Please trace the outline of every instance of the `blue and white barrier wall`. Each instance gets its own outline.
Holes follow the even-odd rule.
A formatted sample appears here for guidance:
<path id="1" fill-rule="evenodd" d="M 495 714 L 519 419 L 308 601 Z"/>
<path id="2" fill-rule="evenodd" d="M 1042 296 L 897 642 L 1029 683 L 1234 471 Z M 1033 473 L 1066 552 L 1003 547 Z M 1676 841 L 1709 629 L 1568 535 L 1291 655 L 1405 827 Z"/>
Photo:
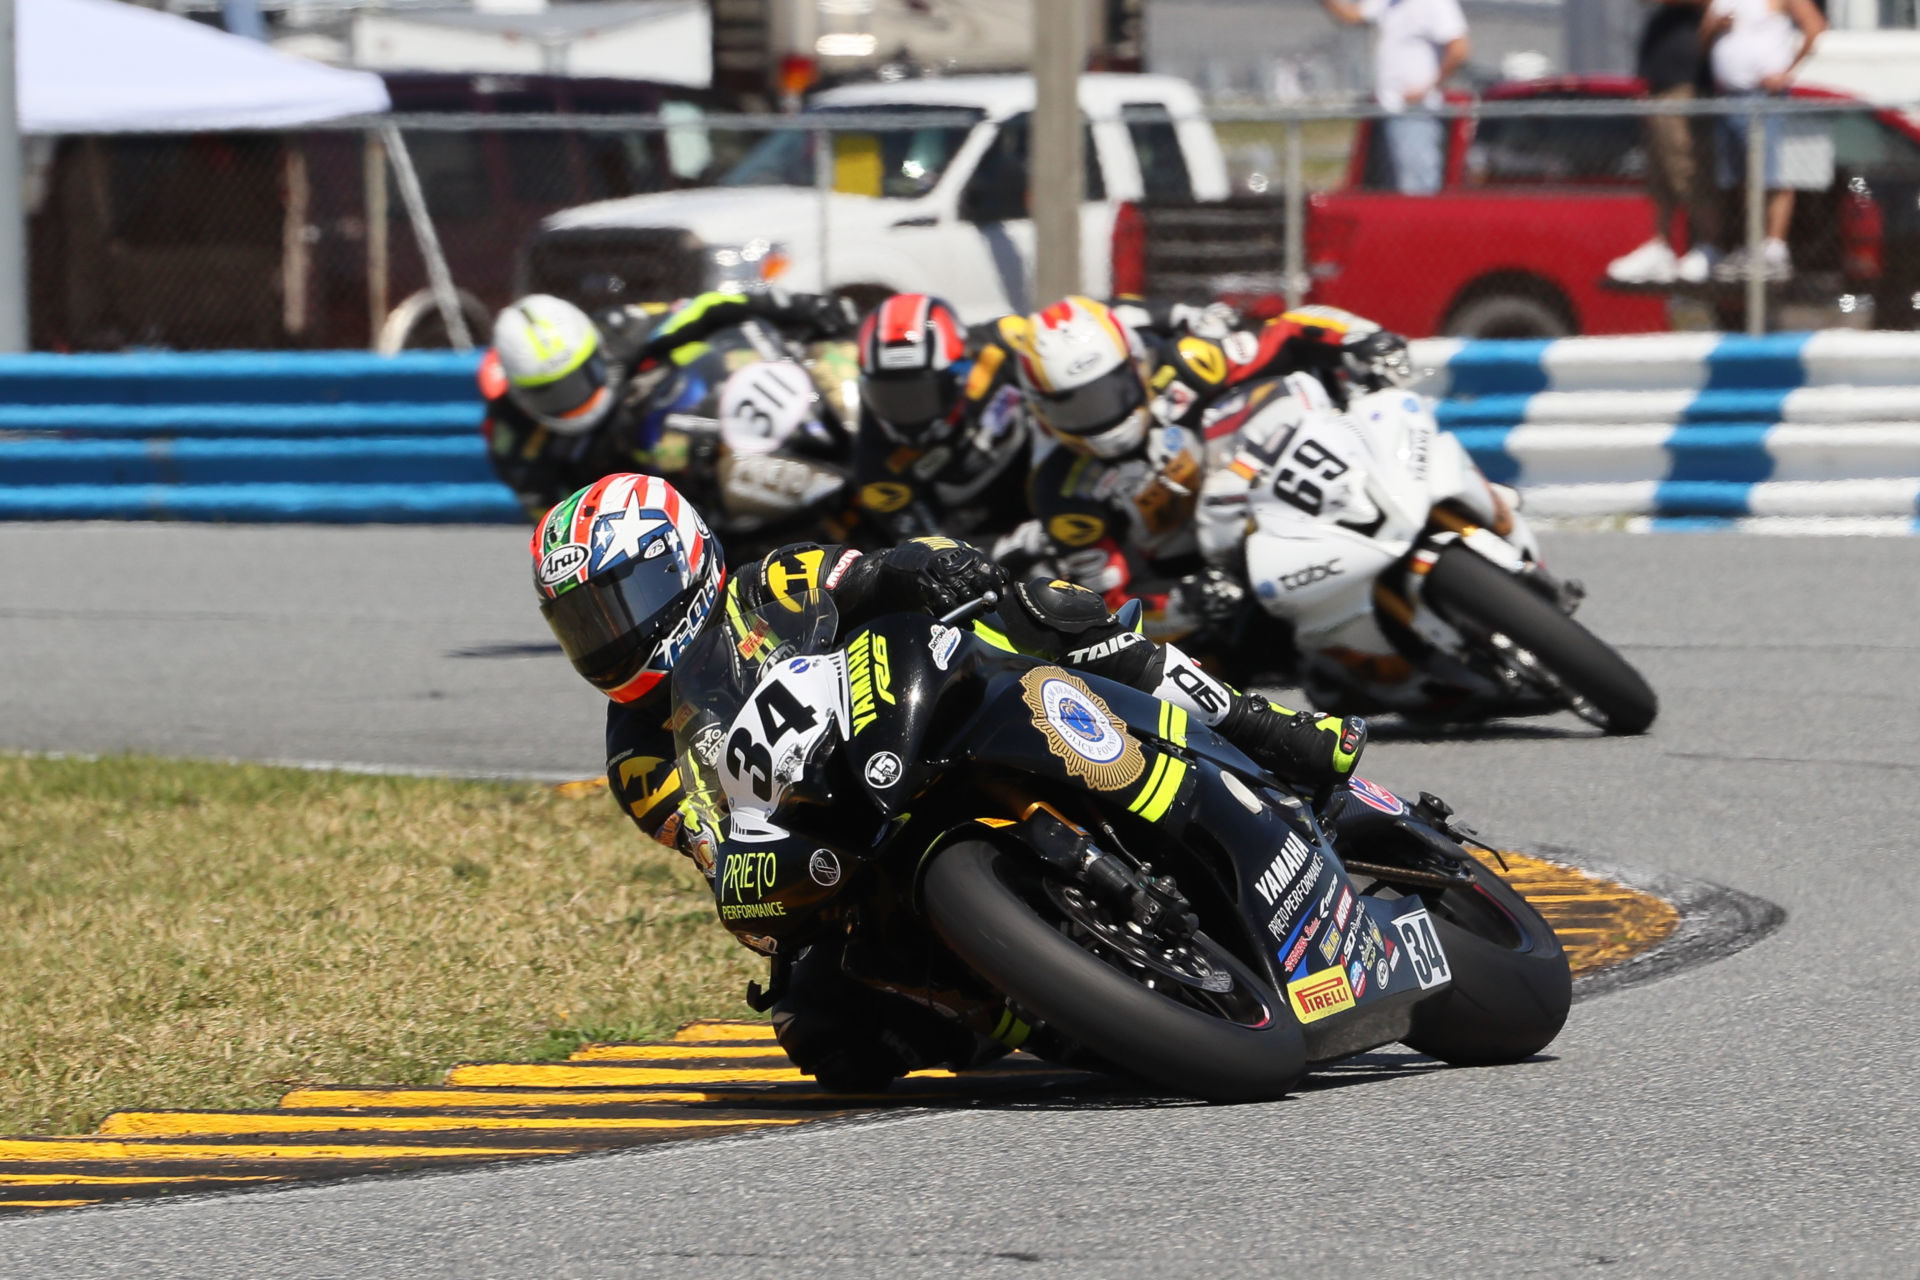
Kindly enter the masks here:
<path id="1" fill-rule="evenodd" d="M 517 521 L 524 518 L 512 494 L 495 480 L 480 436 L 476 354 L 421 352 L 385 358 L 362 353 L 216 353 L 0 357 L 0 519 L 184 519 L 226 521 L 391 522 Z"/>
<path id="2" fill-rule="evenodd" d="M 1431 340 L 1414 343 L 1415 366 L 1430 371 L 1421 388 L 1440 398 L 1439 420 L 1460 437 L 1490 477 L 1521 488 L 1529 513 L 1550 517 L 1652 516 L 1678 519 L 1768 517 L 1917 519 L 1920 515 L 1920 335 L 1832 331 L 1751 338 L 1708 334 L 1528 341 Z"/>
<path id="3" fill-rule="evenodd" d="M 1778 516 L 1916 519 L 1920 490 L 1920 335 L 1837 331 L 1752 338 L 1699 334 L 1533 341 L 1416 341 L 1415 366 L 1432 371 L 1422 389 L 1440 397 L 1439 416 L 1493 478 L 1521 488 L 1530 514 L 1551 517 L 1649 516 L 1675 520 Z M 0 357 L 0 519 L 162 518 L 243 521 L 515 521 L 523 518 L 511 494 L 494 480 L 478 430 L 477 358 L 469 353 L 231 353 Z"/>

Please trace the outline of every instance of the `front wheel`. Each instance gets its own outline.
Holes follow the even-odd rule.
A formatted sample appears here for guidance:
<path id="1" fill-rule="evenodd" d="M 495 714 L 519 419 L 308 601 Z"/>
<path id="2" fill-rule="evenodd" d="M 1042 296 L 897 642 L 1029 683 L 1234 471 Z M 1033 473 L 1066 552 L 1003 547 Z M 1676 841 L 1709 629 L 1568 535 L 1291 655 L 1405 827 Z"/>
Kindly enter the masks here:
<path id="1" fill-rule="evenodd" d="M 1520 1061 L 1539 1053 L 1555 1038 L 1565 1023 L 1571 1004 L 1571 976 L 1569 962 L 1553 930 L 1528 902 L 1477 859 L 1469 859 L 1474 884 L 1441 890 L 1419 889 L 1451 968 L 1452 985 L 1439 996 L 1416 1006 L 1406 1045 L 1452 1065 L 1490 1065 Z"/>
<path id="2" fill-rule="evenodd" d="M 1281 1097 L 1306 1073 L 1305 1040 L 1289 1009 L 1244 964 L 1202 934 L 1171 949 L 1105 919 L 1070 886 L 1048 882 L 1024 860 L 983 841 L 956 843 L 936 854 L 925 876 L 925 901 L 937 933 L 967 964 L 1020 1006 L 1108 1062 L 1168 1089 L 1214 1102 L 1253 1101 Z"/>
<path id="3" fill-rule="evenodd" d="M 1445 617 L 1467 623 L 1469 630 L 1506 638 L 1521 650 L 1509 665 L 1538 664 L 1573 711 L 1613 734 L 1642 734 L 1657 716 L 1657 697 L 1644 678 L 1613 649 L 1513 575 L 1467 547 L 1456 543 L 1445 548 L 1426 577 L 1425 595 Z"/>

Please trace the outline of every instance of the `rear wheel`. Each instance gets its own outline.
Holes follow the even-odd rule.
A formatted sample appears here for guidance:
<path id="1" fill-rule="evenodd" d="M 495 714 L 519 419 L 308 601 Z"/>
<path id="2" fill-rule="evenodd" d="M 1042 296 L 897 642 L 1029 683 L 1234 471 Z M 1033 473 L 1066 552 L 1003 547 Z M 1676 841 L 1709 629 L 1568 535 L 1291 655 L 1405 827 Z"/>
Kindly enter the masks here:
<path id="1" fill-rule="evenodd" d="M 1417 1005 L 1405 1043 L 1415 1050 L 1454 1065 L 1489 1065 L 1523 1060 L 1543 1050 L 1563 1028 L 1571 1003 L 1571 974 L 1567 958 L 1553 930 L 1519 894 L 1477 860 L 1469 859 L 1475 883 L 1442 890 L 1422 888 L 1417 893 L 1427 908 L 1452 973 L 1452 985 L 1439 996 Z"/>
<path id="2" fill-rule="evenodd" d="M 1305 1074 L 1305 1040 L 1289 1009 L 1248 967 L 1202 933 L 1180 944 L 1154 938 L 1114 919 L 1073 885 L 1046 880 L 1024 860 L 982 841 L 957 842 L 936 855 L 924 878 L 927 910 L 940 937 L 972 968 L 1033 1015 L 1103 1059 L 1170 1090 L 1214 1101 L 1247 1101 L 1281 1097 Z"/>
<path id="3" fill-rule="evenodd" d="M 1522 652 L 1501 654 L 1509 666 L 1525 674 L 1537 669 L 1563 696 L 1569 708 L 1614 735 L 1643 733 L 1657 716 L 1657 697 L 1643 677 L 1609 646 L 1516 577 L 1462 544 L 1446 547 L 1426 577 L 1425 595 L 1443 615 L 1490 637 L 1503 637 Z"/>

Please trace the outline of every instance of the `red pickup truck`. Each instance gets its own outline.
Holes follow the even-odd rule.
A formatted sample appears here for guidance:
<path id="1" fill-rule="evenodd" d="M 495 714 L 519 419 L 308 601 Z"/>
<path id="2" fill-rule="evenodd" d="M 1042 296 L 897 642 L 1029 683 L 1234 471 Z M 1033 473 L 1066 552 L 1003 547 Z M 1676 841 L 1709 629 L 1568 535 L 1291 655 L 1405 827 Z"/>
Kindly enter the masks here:
<path id="1" fill-rule="evenodd" d="M 1344 186 L 1309 197 L 1304 238 L 1310 300 L 1347 308 L 1411 336 L 1533 337 L 1658 331 L 1671 327 L 1669 299 L 1690 297 L 1724 328 L 1743 324 L 1744 293 L 1738 283 L 1652 289 L 1612 286 L 1605 277 L 1607 263 L 1650 238 L 1655 220 L 1645 184 L 1647 153 L 1642 119 L 1618 115 L 1457 118 L 1450 125 L 1444 189 L 1433 195 L 1405 196 L 1392 189 L 1377 128 L 1365 122 L 1357 129 Z M 1774 322 L 1799 326 L 1832 323 L 1912 328 L 1920 319 L 1920 130 L 1896 113 L 1863 105 L 1833 116 L 1834 180 L 1829 190 L 1800 199 L 1789 238 L 1796 267 L 1793 279 L 1769 289 Z M 1114 238 L 1114 289 L 1170 297 L 1229 295 L 1256 312 L 1271 311 L 1283 289 L 1284 212 L 1273 200 L 1243 198 L 1212 207 L 1141 203 L 1121 212 Z M 1568 77 L 1495 86 L 1483 96 L 1488 101 L 1630 98 L 1642 94 L 1641 82 L 1625 77 Z M 1728 193 L 1727 227 L 1745 227 L 1737 191 Z M 1801 89 L 1797 97 L 1845 98 Z"/>

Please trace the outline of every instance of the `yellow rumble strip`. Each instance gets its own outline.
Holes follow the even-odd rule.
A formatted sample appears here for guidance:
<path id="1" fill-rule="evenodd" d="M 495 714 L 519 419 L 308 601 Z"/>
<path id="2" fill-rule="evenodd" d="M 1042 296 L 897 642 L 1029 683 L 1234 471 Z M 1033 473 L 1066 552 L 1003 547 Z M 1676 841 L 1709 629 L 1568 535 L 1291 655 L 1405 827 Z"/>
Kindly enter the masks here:
<path id="1" fill-rule="evenodd" d="M 883 1106 L 969 1106 L 982 1099 L 1111 1088 L 1088 1074 L 1056 1069 L 1019 1053 L 976 1072 L 917 1072 L 881 1095 L 828 1094 L 790 1065 L 765 1022 L 699 1021 L 656 1044 L 585 1046 L 565 1061 L 455 1065 L 440 1086 L 314 1086 L 289 1091 L 274 1111 L 129 1111 L 110 1114 L 91 1136 L 0 1139 L 0 1214 L 361 1174 L 573 1153 L 792 1126 Z M 1485 860 L 1538 908 L 1560 934 L 1576 975 L 1619 962 L 1659 944 L 1678 927 L 1679 912 L 1661 900 L 1584 872 L 1525 855 L 1505 853 L 1504 868 L 1490 856 Z"/>

